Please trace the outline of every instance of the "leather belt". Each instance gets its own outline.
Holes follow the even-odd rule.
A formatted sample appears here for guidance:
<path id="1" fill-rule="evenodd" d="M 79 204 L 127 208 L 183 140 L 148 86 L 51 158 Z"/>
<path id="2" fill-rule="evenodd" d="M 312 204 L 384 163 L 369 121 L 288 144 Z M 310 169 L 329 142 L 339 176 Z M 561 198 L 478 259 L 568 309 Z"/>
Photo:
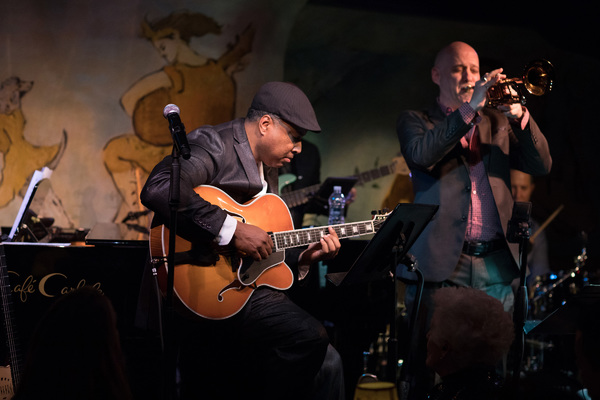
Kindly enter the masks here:
<path id="1" fill-rule="evenodd" d="M 482 241 L 478 242 L 474 241 L 465 241 L 463 244 L 462 253 L 466 254 L 466 255 L 483 257 L 490 253 L 505 247 L 505 243 L 504 239 L 496 239 L 492 241 Z"/>

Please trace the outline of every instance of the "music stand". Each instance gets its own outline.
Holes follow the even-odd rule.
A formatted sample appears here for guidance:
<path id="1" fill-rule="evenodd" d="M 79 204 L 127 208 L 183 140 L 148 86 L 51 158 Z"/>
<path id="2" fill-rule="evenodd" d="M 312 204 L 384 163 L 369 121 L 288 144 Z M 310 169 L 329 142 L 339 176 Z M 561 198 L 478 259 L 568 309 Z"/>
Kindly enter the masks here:
<path id="1" fill-rule="evenodd" d="M 347 272 L 332 273 L 325 275 L 335 286 L 370 282 L 382 278 L 392 266 L 391 261 L 403 258 L 438 210 L 438 205 L 403 203 L 399 203 L 390 214 L 351 267 Z M 393 249 L 399 244 L 398 252 L 394 254 Z M 403 243 L 398 243 L 400 239 Z"/>
<path id="2" fill-rule="evenodd" d="M 390 324 L 390 337 L 388 345 L 388 374 L 395 384 L 397 377 L 397 341 L 395 325 L 397 320 L 396 294 L 396 280 L 398 264 L 403 263 L 414 269 L 418 276 L 422 276 L 416 268 L 414 261 L 406 254 L 438 210 L 439 206 L 422 204 L 399 203 L 388 217 L 348 271 L 344 272 L 327 274 L 328 280 L 337 286 L 370 282 L 384 278 L 388 272 L 392 271 L 393 283 L 392 310 L 392 320 Z M 418 310 L 416 307 L 413 311 L 413 320 L 417 316 Z M 403 370 L 409 368 L 406 361 L 403 366 Z"/>
<path id="3" fill-rule="evenodd" d="M 18 240 L 23 235 L 19 232 L 26 221 L 35 195 L 41 182 L 45 179 L 49 179 L 51 176 L 53 171 L 45 166 L 42 170 L 35 170 L 32 176 L 27 190 L 24 196 L 18 213 L 15 219 L 8 237 L 9 241 L 13 242 Z"/>

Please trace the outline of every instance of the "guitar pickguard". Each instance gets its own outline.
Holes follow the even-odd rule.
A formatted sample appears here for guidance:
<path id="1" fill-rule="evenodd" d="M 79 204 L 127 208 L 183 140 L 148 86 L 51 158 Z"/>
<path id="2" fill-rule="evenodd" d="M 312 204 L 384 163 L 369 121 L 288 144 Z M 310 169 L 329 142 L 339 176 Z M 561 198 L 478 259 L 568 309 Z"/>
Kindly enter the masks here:
<path id="1" fill-rule="evenodd" d="M 284 262 L 285 256 L 285 251 L 275 251 L 266 260 L 256 261 L 250 258 L 243 259 L 238 271 L 238 279 L 242 284 L 247 286 L 253 284 L 262 274 L 265 271 Z"/>

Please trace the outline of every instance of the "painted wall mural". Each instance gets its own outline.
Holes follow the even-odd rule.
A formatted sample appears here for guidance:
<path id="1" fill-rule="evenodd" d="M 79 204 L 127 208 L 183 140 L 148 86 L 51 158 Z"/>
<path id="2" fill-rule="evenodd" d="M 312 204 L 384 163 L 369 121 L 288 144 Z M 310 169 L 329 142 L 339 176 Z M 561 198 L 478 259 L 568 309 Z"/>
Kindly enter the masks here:
<path id="1" fill-rule="evenodd" d="M 171 140 L 163 110 L 169 102 L 178 105 L 186 130 L 244 115 L 257 88 L 267 80 L 293 81 L 305 91 L 313 103 L 323 132 L 306 137 L 321 150 L 321 178 L 353 175 L 392 163 L 400 151 L 394 125 L 401 110 L 427 107 L 438 92 L 429 75 L 434 53 L 453 39 L 467 41 L 479 51 L 482 70 L 503 67 L 509 76 L 518 77 L 526 63 L 536 58 L 550 59 L 556 68 L 556 83 L 551 95 L 541 99 L 528 98 L 528 106 L 548 139 L 554 162 L 551 175 L 536 181 L 533 213 L 541 222 L 563 204 L 563 210 L 548 228 L 556 269 L 569 268 L 581 248 L 583 231 L 594 249 L 598 248 L 600 181 L 594 152 L 600 145 L 594 120 L 579 116 L 594 115 L 599 106 L 595 87 L 579 78 L 593 76 L 600 66 L 598 56 L 586 50 L 597 48 L 597 39 L 580 31 L 585 24 L 565 26 L 567 19 L 542 18 L 534 22 L 504 25 L 504 21 L 426 13 L 401 13 L 401 4 L 395 1 L 396 12 L 356 8 L 334 0 L 232 0 L 224 1 L 202 0 L 106 0 L 101 2 L 22 0 L 0 4 L 0 226 L 11 226 L 19 208 L 23 192 L 33 171 L 45 166 L 52 168 L 53 216 L 57 226 L 91 228 L 98 222 L 120 221 L 132 213 L 143 212 L 136 195 L 154 164 L 171 151 Z M 411 201 L 408 176 L 392 174 L 357 187 L 357 197 L 348 210 L 347 221 L 359 221 L 396 199 Z M 588 250 L 590 263 L 598 259 L 596 250 Z"/>
<path id="2" fill-rule="evenodd" d="M 207 124 L 214 125 L 233 119 L 235 115 L 236 89 L 234 74 L 244 69 L 244 57 L 250 52 L 255 30 L 250 26 L 244 29 L 217 59 L 211 59 L 195 51 L 190 45 L 190 39 L 211 33 L 217 35 L 221 33 L 221 28 L 215 20 L 200 13 L 181 12 L 171 14 L 154 22 L 142 21 L 144 39 L 149 40 L 167 64 L 163 68 L 142 77 L 131 86 L 121 98 L 121 106 L 132 119 L 134 133 L 113 137 L 104 148 L 104 164 L 123 200 L 115 218 L 115 222 L 144 212 L 144 208 L 139 202 L 139 193 L 152 168 L 163 158 L 171 152 L 173 142 L 169 131 L 165 129 L 165 121 L 161 110 L 168 104 L 175 104 L 186 111 L 180 115 L 184 126 L 192 128 Z M 141 222 L 142 227 L 148 224 Z"/>
<path id="3" fill-rule="evenodd" d="M 25 118 L 21 105 L 21 99 L 33 88 L 33 81 L 22 81 L 17 75 L 6 79 L 0 85 L 0 152 L 3 156 L 4 162 L 0 171 L 1 176 L 0 185 L 0 208 L 4 207 L 18 196 L 34 172 L 45 167 L 52 169 L 57 166 L 64 151 L 67 143 L 67 134 L 65 130 L 59 143 L 47 146 L 43 145 L 39 146 L 32 143 L 25 138 Z"/>
<path id="4" fill-rule="evenodd" d="M 148 221 L 138 215 L 145 211 L 139 202 L 138 194 L 149 172 L 159 160 L 171 152 L 173 142 L 162 110 L 168 104 L 175 104 L 180 108 L 182 121 L 189 131 L 203 124 L 216 124 L 244 115 L 254 92 L 265 81 L 283 79 L 285 45 L 294 20 L 306 0 L 293 0 L 283 5 L 271 0 L 214 2 L 179 1 L 167 2 L 154 0 L 91 2 L 65 1 L 51 4 L 36 0 L 26 0 L 18 4 L 1 4 L 0 51 L 1 64 L 0 119 L 0 225 L 12 225 L 33 172 L 44 167 L 52 169 L 51 182 L 55 205 L 60 209 L 54 226 L 91 228 L 96 222 L 121 221 L 134 213 L 139 224 L 145 227 Z"/>

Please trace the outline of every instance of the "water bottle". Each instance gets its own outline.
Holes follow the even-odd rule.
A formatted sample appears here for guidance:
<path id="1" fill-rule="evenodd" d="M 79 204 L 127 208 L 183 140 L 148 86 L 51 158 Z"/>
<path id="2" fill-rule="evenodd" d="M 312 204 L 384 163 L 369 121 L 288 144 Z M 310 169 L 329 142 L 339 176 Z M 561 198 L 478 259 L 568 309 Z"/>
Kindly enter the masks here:
<path id="1" fill-rule="evenodd" d="M 333 192 L 329 198 L 328 202 L 329 206 L 329 217 L 328 224 L 331 225 L 340 224 L 344 223 L 344 218 L 345 198 L 341 190 L 341 186 L 334 186 Z"/>

